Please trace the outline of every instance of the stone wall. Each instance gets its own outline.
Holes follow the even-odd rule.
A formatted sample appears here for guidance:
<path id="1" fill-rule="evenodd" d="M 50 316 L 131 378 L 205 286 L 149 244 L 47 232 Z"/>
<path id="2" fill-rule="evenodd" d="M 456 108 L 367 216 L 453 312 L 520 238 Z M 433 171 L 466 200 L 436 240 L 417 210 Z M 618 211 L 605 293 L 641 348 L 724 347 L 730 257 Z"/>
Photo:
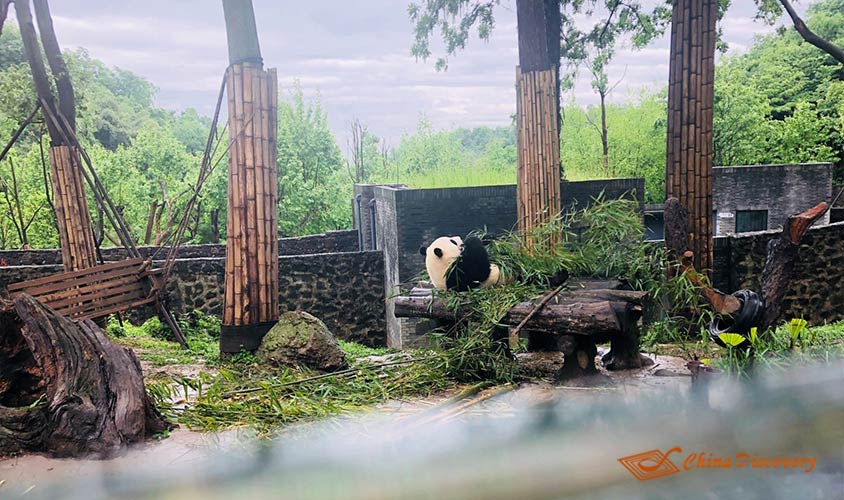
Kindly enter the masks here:
<path id="1" fill-rule="evenodd" d="M 795 268 L 794 277 L 784 300 L 783 309 L 784 319 L 801 317 L 813 324 L 844 320 L 844 222 L 812 228 L 805 237 L 799 248 L 799 260 Z M 718 272 L 713 279 L 713 284 L 721 290 L 730 291 L 745 288 L 757 291 L 761 290 L 760 280 L 765 260 L 768 241 L 782 233 L 776 230 L 729 237 L 716 240 L 716 268 Z"/>
<path id="2" fill-rule="evenodd" d="M 830 201 L 832 193 L 832 164 L 828 163 L 815 164 L 715 167 L 713 173 L 713 201 L 717 221 L 716 234 L 722 235 L 736 232 L 736 211 L 755 210 L 767 210 L 768 229 L 780 228 L 788 217 L 812 207 L 822 201 Z M 824 224 L 829 223 L 829 214 L 817 223 Z"/>
<path id="3" fill-rule="evenodd" d="M 280 309 L 285 310 L 305 310 L 322 319 L 339 338 L 363 343 L 372 346 L 386 346 L 385 322 L 384 261 L 381 251 L 328 253 L 284 256 L 279 257 L 280 293 Z M 172 311 L 177 314 L 197 310 L 217 316 L 221 315 L 223 298 L 225 257 L 203 257 L 177 260 L 167 287 L 167 302 Z M 61 272 L 61 265 L 0 267 L 0 289 L 9 284 Z M 132 314 L 132 320 L 142 320 L 155 314 L 150 308 Z"/>
<path id="4" fill-rule="evenodd" d="M 279 239 L 279 255 L 298 255 L 341 252 L 355 252 L 359 250 L 358 234 L 357 230 L 340 230 L 314 235 Z M 61 264 L 61 251 L 56 249 L 37 250 L 0 250 L 0 259 L 11 265 L 42 265 Z M 178 259 L 225 257 L 225 244 L 206 244 L 204 245 L 182 245 L 179 249 Z M 154 254 L 157 259 L 163 260 L 170 247 L 143 246 L 138 248 L 144 259 Z M 126 259 L 127 255 L 124 248 L 102 248 L 103 257 L 105 261 L 113 261 Z"/>

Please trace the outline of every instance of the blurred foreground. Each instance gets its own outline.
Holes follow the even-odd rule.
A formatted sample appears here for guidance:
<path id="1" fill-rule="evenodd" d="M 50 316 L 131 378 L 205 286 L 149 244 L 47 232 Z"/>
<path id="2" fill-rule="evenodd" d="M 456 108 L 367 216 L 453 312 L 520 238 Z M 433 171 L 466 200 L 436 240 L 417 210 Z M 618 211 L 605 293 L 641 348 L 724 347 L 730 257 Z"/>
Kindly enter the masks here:
<path id="1" fill-rule="evenodd" d="M 788 373 L 760 375 L 753 384 L 723 379 L 690 388 L 686 377 L 655 391 L 619 391 L 619 386 L 573 387 L 527 386 L 508 392 L 498 389 L 403 416 L 352 416 L 308 426 L 258 446 L 243 433 L 204 435 L 182 432 L 147 451 L 142 465 L 110 472 L 108 462 L 59 485 L 39 485 L 26 492 L 25 498 L 290 498 L 303 499 L 458 498 L 462 499 L 629 498 L 844 498 L 844 364 L 794 368 Z M 11 483 L 0 487 L 0 496 L 24 493 Z"/>

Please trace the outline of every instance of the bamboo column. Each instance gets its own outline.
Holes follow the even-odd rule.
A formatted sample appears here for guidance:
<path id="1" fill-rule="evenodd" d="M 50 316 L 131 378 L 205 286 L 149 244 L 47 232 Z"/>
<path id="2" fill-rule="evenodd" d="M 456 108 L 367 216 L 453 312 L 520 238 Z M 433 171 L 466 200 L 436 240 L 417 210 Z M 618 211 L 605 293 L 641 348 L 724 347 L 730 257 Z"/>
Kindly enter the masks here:
<path id="1" fill-rule="evenodd" d="M 694 267 L 709 274 L 712 267 L 713 206 L 712 183 L 713 159 L 713 103 L 714 57 L 716 36 L 717 0 L 673 0 L 669 83 L 666 176 L 666 197 L 676 197 L 689 213 L 689 244 L 694 254 Z"/>
<path id="2" fill-rule="evenodd" d="M 560 235 L 555 233 L 542 234 L 543 242 L 536 230 L 541 226 L 552 221 L 561 211 L 560 118 L 559 99 L 560 13 L 558 0 L 517 0 L 519 50 L 519 66 L 516 71 L 518 161 L 517 192 L 517 206 L 518 228 L 529 250 L 541 243 L 552 243 L 559 240 Z"/>
<path id="3" fill-rule="evenodd" d="M 96 247 L 94 242 L 91 218 L 88 210 L 84 182 L 81 173 L 81 159 L 78 150 L 65 145 L 50 146 L 49 153 L 56 219 L 59 231 L 63 265 L 64 271 L 74 271 L 96 266 Z"/>
<path id="4" fill-rule="evenodd" d="M 255 349 L 268 325 L 278 320 L 277 172 L 276 163 L 277 79 L 275 69 L 264 71 L 260 63 L 244 62 L 230 66 L 226 73 L 231 143 L 229 166 L 225 300 L 223 323 L 233 335 L 238 345 L 222 342 L 221 347 L 230 347 L 229 352 L 238 352 L 240 348 Z"/>
<path id="5" fill-rule="evenodd" d="M 517 213 L 520 233 L 524 236 L 528 250 L 539 243 L 535 231 L 539 226 L 551 222 L 561 211 L 560 196 L 561 171 L 560 166 L 559 122 L 556 117 L 555 107 L 558 101 L 556 70 L 552 69 L 523 73 L 517 67 L 517 117 L 518 137 Z M 552 234 L 542 235 L 548 237 L 553 238 Z"/>
<path id="6" fill-rule="evenodd" d="M 230 353 L 257 349 L 266 331 L 278 320 L 279 294 L 277 220 L 278 193 L 276 160 L 277 150 L 277 75 L 274 69 L 264 70 L 259 47 L 252 0 L 223 0 L 228 42 L 230 65 L 226 72 L 230 142 L 225 283 L 225 293 L 221 339 L 221 353 Z"/>

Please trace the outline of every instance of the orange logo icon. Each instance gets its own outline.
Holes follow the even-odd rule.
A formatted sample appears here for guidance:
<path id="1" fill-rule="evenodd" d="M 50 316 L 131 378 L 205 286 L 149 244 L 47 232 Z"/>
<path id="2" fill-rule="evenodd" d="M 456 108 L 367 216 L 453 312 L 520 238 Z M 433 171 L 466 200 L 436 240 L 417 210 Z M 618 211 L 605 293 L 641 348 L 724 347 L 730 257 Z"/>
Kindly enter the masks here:
<path id="1" fill-rule="evenodd" d="M 657 449 L 648 451 L 625 457 L 619 458 L 618 461 L 632 474 L 641 481 L 645 481 L 674 474 L 681 471 L 668 457 L 670 454 L 683 451 L 680 447 L 675 447 L 664 453 Z"/>

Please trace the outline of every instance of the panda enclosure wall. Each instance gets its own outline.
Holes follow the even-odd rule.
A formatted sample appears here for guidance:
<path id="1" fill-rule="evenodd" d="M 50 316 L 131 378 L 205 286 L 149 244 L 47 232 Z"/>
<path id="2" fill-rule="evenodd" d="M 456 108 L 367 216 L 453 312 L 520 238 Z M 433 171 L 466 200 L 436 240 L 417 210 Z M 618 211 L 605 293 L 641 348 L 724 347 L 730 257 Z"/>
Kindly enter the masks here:
<path id="1" fill-rule="evenodd" d="M 298 238 L 284 238 L 279 241 L 280 304 L 284 308 L 300 307 L 322 318 L 340 338 L 359 341 L 368 345 L 401 345 L 401 332 L 395 319 L 390 317 L 390 304 L 385 305 L 386 290 L 403 280 L 410 279 L 424 268 L 424 261 L 418 253 L 419 244 L 434 235 L 465 233 L 486 223 L 490 229 L 509 228 L 516 220 L 515 186 L 410 190 L 368 185 L 356 187 L 361 197 L 350 203 L 364 215 L 357 230 L 338 231 Z M 795 279 L 784 303 L 786 317 L 803 317 L 814 323 L 844 319 L 844 222 L 811 229 L 802 246 Z M 221 245 L 182 246 L 167 290 L 168 300 L 174 313 L 185 313 L 195 309 L 214 315 L 221 313 L 225 248 Z M 714 239 L 714 285 L 720 289 L 758 288 L 758 278 L 764 264 L 766 243 L 775 233 L 763 232 Z M 53 274 L 61 270 L 61 254 L 56 250 L 33 250 L 29 251 L 0 251 L 0 259 L 12 265 L 0 267 L 0 286 Z M 605 188 L 608 197 L 613 186 L 620 194 L 639 182 L 627 181 L 595 181 L 571 183 L 562 189 L 568 200 L 577 199 L 584 203 Z M 369 200 L 373 200 L 378 245 L 375 251 L 369 237 L 373 233 L 368 226 Z M 106 261 L 122 260 L 126 256 L 121 249 L 108 248 L 103 250 Z M 140 247 L 143 256 L 153 254 L 156 249 Z M 388 340 L 388 332 L 399 336 L 397 340 Z M 140 319 L 151 311 L 141 311 Z"/>

